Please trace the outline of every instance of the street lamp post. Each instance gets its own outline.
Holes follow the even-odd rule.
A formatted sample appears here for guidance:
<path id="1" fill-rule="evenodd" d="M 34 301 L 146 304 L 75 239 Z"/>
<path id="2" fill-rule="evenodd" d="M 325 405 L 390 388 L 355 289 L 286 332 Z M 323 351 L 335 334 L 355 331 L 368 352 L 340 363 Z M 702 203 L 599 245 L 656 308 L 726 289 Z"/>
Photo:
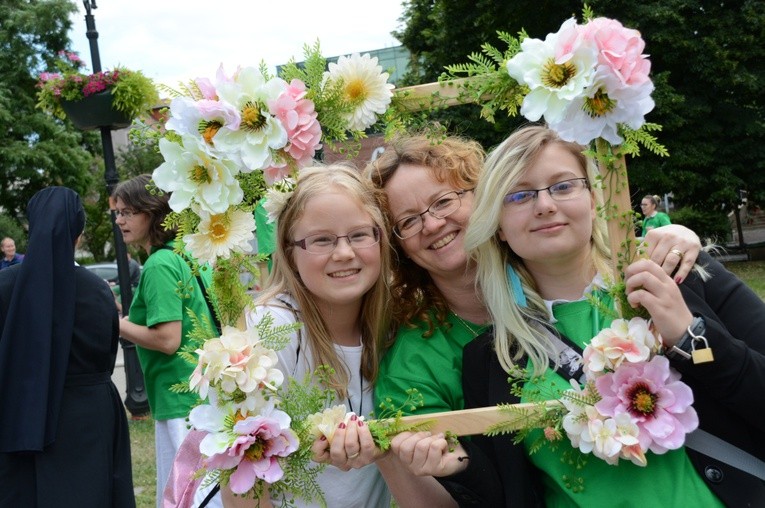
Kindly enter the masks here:
<path id="1" fill-rule="evenodd" d="M 126 407 L 134 416 L 146 414 L 149 410 L 143 376 L 135 349 L 135 345 L 120 337 L 123 353 L 126 378 L 126 394 L 125 403 Z M 123 314 L 128 314 L 132 300 L 132 288 L 130 283 L 129 268 L 126 249 L 120 229 L 116 224 L 116 217 L 115 210 L 111 209 L 111 218 L 118 269 L 118 276 Z M 111 134 L 111 127 L 101 125 L 100 129 L 105 167 L 105 178 L 107 190 L 110 196 L 119 182 L 115 161 L 113 144 Z M 96 73 L 102 71 L 98 46 L 98 35 L 92 10 L 97 8 L 96 0 L 83 0 L 86 13 L 86 34 L 89 41 L 93 72 Z"/>

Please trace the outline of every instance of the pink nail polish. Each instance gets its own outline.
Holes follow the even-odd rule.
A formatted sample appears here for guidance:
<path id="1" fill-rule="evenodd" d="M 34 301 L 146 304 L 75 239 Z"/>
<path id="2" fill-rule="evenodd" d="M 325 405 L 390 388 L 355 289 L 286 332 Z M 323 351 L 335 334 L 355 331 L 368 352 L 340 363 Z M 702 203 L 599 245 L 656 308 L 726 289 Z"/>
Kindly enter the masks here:
<path id="1" fill-rule="evenodd" d="M 356 421 L 357 419 L 357 415 L 353 414 L 350 419 L 352 421 Z"/>
<path id="2" fill-rule="evenodd" d="M 321 441 L 326 441 L 326 436 L 322 435 L 320 438 Z"/>
<path id="3" fill-rule="evenodd" d="M 357 422 L 359 427 L 362 427 L 364 424 L 363 420 L 360 420 L 360 418 Z"/>
<path id="4" fill-rule="evenodd" d="M 344 429 L 346 428 L 346 424 L 343 422 L 341 422 L 338 426 L 339 429 Z"/>
<path id="5" fill-rule="evenodd" d="M 675 280 L 676 284 L 679 285 L 683 282 L 683 278 L 680 276 L 676 276 L 674 280 Z"/>

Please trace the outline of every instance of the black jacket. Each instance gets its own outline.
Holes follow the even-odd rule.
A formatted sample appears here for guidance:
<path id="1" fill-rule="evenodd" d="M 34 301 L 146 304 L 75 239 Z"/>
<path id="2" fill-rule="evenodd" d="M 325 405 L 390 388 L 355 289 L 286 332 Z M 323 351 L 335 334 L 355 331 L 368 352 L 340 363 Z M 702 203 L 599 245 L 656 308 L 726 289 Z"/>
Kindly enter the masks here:
<path id="1" fill-rule="evenodd" d="M 713 277 L 705 282 L 694 273 L 681 285 L 681 292 L 692 313 L 703 317 L 706 323 L 705 335 L 714 354 L 714 362 L 696 365 L 689 360 L 671 360 L 672 366 L 682 373 L 682 379 L 694 391 L 694 407 L 699 415 L 700 427 L 765 461 L 765 418 L 761 403 L 765 398 L 765 303 L 744 284 L 708 255 L 703 252 L 698 261 Z M 522 445 L 514 445 L 508 436 L 493 437 L 476 436 L 469 442 L 463 441 L 470 455 L 469 466 L 463 473 L 440 480 L 461 506 L 543 506 L 543 496 L 537 472 L 528 460 Z M 463 387 L 466 408 L 491 406 L 500 403 L 518 403 L 518 399 L 510 394 L 507 375 L 500 366 L 492 345 L 492 336 L 490 332 L 477 338 L 465 348 L 463 360 Z M 686 450 L 698 473 L 721 500 L 728 506 L 765 506 L 765 483 L 754 477 L 692 450 Z"/>

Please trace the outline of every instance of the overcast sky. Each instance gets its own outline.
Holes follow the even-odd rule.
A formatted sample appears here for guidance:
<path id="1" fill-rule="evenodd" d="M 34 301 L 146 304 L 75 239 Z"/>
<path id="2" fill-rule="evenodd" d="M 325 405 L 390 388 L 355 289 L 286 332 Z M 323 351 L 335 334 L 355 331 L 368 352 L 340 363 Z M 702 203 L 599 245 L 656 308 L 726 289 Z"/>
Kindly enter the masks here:
<path id="1" fill-rule="evenodd" d="M 209 2 L 190 0 L 98 0 L 94 15 L 102 68 L 106 70 L 118 65 L 141 71 L 156 81 L 174 87 L 180 82 L 199 77 L 213 77 L 221 62 L 229 75 L 238 66 L 258 66 L 262 59 L 274 71 L 276 66 L 287 62 L 292 57 L 302 61 L 304 43 L 312 44 L 319 38 L 324 56 L 335 56 L 401 45 L 390 33 L 400 28 L 399 21 L 403 8 L 400 0 L 291 0 L 220 0 Z M 80 11 L 72 16 L 73 26 L 70 36 L 74 48 L 92 69 L 82 2 L 77 2 Z"/>

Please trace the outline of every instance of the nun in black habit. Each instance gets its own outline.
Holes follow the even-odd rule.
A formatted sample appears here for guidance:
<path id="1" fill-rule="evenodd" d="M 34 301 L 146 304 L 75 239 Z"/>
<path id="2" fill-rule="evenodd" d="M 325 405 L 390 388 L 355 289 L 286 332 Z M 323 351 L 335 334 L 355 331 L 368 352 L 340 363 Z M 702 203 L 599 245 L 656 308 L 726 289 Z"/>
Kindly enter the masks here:
<path id="1" fill-rule="evenodd" d="M 86 222 L 83 206 L 77 193 L 65 187 L 49 187 L 35 194 L 28 203 L 29 241 L 25 262 L 0 272 L 0 506 L 33 508 L 62 507 L 97 508 L 135 506 L 132 478 L 129 435 L 125 410 L 111 376 L 115 363 L 118 341 L 118 318 L 112 294 L 105 281 L 74 263 L 75 246 Z"/>

